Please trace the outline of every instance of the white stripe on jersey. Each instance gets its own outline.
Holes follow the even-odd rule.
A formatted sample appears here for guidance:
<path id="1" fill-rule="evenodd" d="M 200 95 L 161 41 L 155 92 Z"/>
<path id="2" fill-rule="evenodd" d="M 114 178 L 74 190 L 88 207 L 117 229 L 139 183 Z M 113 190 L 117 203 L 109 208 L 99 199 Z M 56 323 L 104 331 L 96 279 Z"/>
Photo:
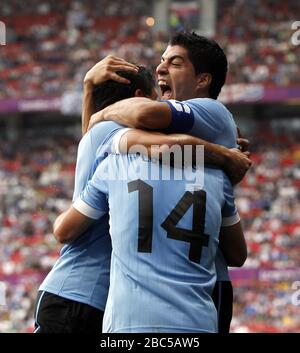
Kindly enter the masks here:
<path id="1" fill-rule="evenodd" d="M 240 220 L 239 214 L 237 212 L 236 214 L 230 217 L 226 217 L 222 218 L 222 222 L 221 227 L 226 227 L 231 226 L 237 224 Z"/>
<path id="2" fill-rule="evenodd" d="M 71 206 L 84 215 L 90 218 L 97 220 L 102 217 L 102 216 L 107 213 L 98 210 L 92 207 L 88 204 L 85 202 L 79 197 L 73 204 L 73 205 Z"/>

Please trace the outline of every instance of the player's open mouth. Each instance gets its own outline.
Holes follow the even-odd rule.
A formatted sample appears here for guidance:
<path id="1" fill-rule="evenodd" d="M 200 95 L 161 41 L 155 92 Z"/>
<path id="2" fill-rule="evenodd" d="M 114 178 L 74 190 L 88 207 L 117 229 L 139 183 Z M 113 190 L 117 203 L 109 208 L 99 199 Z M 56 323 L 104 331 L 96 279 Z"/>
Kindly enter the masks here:
<path id="1" fill-rule="evenodd" d="M 171 99 L 172 95 L 172 90 L 170 86 L 164 82 L 159 82 L 159 86 L 161 91 L 161 99 Z"/>

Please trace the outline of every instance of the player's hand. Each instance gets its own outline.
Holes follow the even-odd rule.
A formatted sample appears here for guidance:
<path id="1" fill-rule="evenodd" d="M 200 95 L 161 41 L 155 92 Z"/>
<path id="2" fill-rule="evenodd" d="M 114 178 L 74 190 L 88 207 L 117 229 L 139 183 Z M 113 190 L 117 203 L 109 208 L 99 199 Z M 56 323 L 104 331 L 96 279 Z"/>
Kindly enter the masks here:
<path id="1" fill-rule="evenodd" d="M 238 136 L 237 143 L 239 146 L 239 150 L 243 152 L 249 152 L 249 144 L 250 144 L 249 140 L 243 137 L 241 131 L 237 125 L 237 134 Z"/>
<path id="2" fill-rule="evenodd" d="M 251 160 L 249 159 L 250 153 L 251 152 L 245 151 L 247 152 L 242 152 L 238 149 L 237 148 L 233 148 L 228 150 L 228 155 L 227 157 L 228 163 L 226 163 L 225 169 L 224 169 L 232 184 L 235 185 L 239 183 L 242 180 L 246 173 L 248 171 L 252 164 Z"/>
<path id="3" fill-rule="evenodd" d="M 120 76 L 115 72 L 120 71 L 126 71 L 134 73 L 138 73 L 138 68 L 136 65 L 129 63 L 123 59 L 112 55 L 109 55 L 92 67 L 86 74 L 84 79 L 84 83 L 87 84 L 97 85 L 107 81 L 108 80 L 112 80 L 129 85 L 130 81 Z"/>
<path id="4" fill-rule="evenodd" d="M 237 144 L 240 146 L 238 147 L 240 151 L 245 152 L 249 152 L 249 147 L 250 143 L 248 139 L 242 138 L 240 136 L 237 140 Z"/>

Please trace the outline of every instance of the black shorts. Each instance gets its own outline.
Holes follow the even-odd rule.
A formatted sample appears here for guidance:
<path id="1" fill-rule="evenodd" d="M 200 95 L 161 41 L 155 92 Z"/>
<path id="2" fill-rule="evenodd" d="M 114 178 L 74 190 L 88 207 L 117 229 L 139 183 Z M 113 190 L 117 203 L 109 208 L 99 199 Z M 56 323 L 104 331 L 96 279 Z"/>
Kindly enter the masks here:
<path id="1" fill-rule="evenodd" d="M 231 320 L 232 320 L 233 294 L 233 290 L 232 285 L 230 281 L 217 281 L 214 288 L 212 295 L 213 300 L 218 313 L 218 333 L 229 333 Z"/>
<path id="2" fill-rule="evenodd" d="M 102 329 L 103 311 L 86 304 L 64 298 L 48 292 L 40 291 L 38 293 L 35 311 L 35 333 L 101 333 Z"/>

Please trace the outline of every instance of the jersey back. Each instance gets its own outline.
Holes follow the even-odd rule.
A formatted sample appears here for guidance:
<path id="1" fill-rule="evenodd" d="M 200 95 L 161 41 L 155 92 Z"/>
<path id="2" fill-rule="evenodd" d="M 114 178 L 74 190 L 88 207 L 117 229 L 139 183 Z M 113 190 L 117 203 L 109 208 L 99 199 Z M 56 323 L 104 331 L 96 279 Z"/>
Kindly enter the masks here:
<path id="1" fill-rule="evenodd" d="M 82 193 L 81 198 L 94 208 L 101 210 L 99 201 L 101 197 L 95 190 L 108 195 L 110 218 L 110 229 L 113 250 L 112 254 L 110 287 L 104 319 L 104 332 L 217 332 L 217 315 L 211 296 L 215 280 L 215 257 L 218 245 L 219 232 L 222 220 L 222 210 L 232 207 L 226 200 L 224 187 L 232 188 L 222 171 L 211 168 L 205 168 L 204 187 L 200 190 L 191 186 L 192 175 L 190 171 L 182 170 L 182 179 L 173 181 L 175 169 L 171 171 L 170 180 L 154 180 L 153 175 L 162 175 L 164 167 L 135 156 L 111 155 L 99 167 L 89 185 L 89 189 Z"/>

